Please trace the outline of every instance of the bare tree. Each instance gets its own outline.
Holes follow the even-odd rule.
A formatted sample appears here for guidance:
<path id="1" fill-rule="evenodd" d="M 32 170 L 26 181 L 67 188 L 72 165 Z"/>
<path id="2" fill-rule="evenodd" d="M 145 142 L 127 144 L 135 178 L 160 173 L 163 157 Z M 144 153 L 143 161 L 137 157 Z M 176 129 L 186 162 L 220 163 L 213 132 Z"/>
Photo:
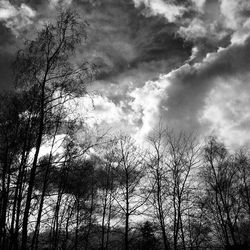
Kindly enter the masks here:
<path id="1" fill-rule="evenodd" d="M 149 191 L 152 195 L 150 200 L 160 225 L 164 245 L 164 249 L 166 250 L 170 249 L 170 244 L 169 240 L 167 236 L 166 221 L 166 217 L 168 213 L 167 202 L 168 192 L 167 194 L 166 175 L 166 169 L 164 165 L 164 157 L 166 153 L 165 143 L 164 139 L 165 135 L 162 129 L 156 133 L 156 134 L 149 138 L 149 142 L 151 145 L 152 149 L 149 153 L 148 168 L 150 187 Z"/>
<path id="2" fill-rule="evenodd" d="M 246 149 L 241 149 L 235 156 L 235 167 L 237 170 L 239 181 L 238 185 L 239 191 L 240 196 L 242 200 L 242 204 L 246 213 L 247 214 L 248 214 L 250 220 L 250 162 L 249 155 Z"/>
<path id="3" fill-rule="evenodd" d="M 115 143 L 112 139 L 111 142 L 107 144 L 110 150 L 105 150 L 103 157 L 100 160 L 100 167 L 97 172 L 97 177 L 99 192 L 99 203 L 101 215 L 101 250 L 108 249 L 109 244 L 109 240 L 110 226 L 111 220 L 114 216 L 115 212 L 114 200 L 115 194 L 119 186 L 118 182 L 119 178 L 115 170 L 116 166 L 116 160 L 114 159 L 114 155 L 113 148 Z"/>
<path id="4" fill-rule="evenodd" d="M 113 150 L 114 156 L 113 156 L 116 163 L 115 171 L 118 176 L 119 186 L 116 195 L 114 196 L 115 202 L 118 206 L 120 211 L 120 216 L 125 219 L 124 238 L 124 245 L 126 250 L 130 249 L 129 248 L 130 217 L 139 213 L 140 213 L 139 209 L 145 204 L 145 199 L 141 197 L 140 188 L 141 181 L 144 174 L 144 162 L 143 155 L 130 137 L 126 136 L 121 136 L 117 141 L 115 149 Z"/>
<path id="5" fill-rule="evenodd" d="M 240 239 L 238 233 L 238 222 L 241 208 L 240 199 L 237 198 L 238 194 L 238 184 L 237 169 L 234 164 L 234 158 L 229 153 L 223 144 L 219 142 L 213 137 L 209 139 L 209 140 L 204 150 L 204 164 L 201 173 L 202 179 L 205 185 L 204 189 L 206 193 L 205 200 L 206 200 L 207 208 L 210 212 L 216 232 L 219 237 L 218 237 L 223 243 L 225 247 L 235 246 L 241 243 L 239 241 Z"/>
<path id="6" fill-rule="evenodd" d="M 192 181 L 192 172 L 194 172 L 199 163 L 200 148 L 196 140 L 192 134 L 187 134 L 183 132 L 176 133 L 172 130 L 159 128 L 161 129 L 148 139 L 152 147 L 149 153 L 150 157 L 148 167 L 151 186 L 151 203 L 153 207 L 161 228 L 163 241 L 165 249 L 170 249 L 170 238 L 167 237 L 167 232 L 172 231 L 174 249 L 177 249 L 180 243 L 185 250 L 186 245 L 185 228 L 185 221 L 188 207 L 191 203 Z M 171 227 L 166 228 L 166 224 L 173 225 Z"/>

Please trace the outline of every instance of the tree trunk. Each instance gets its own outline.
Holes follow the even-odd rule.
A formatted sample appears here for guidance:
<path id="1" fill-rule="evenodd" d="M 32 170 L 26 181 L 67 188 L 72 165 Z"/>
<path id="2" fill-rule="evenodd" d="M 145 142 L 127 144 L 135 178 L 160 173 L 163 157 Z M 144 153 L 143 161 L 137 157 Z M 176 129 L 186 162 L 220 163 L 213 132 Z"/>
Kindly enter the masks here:
<path id="1" fill-rule="evenodd" d="M 45 195 L 47 187 L 47 180 L 49 172 L 49 166 L 47 166 L 45 175 L 44 180 L 43 188 L 41 196 L 41 199 L 39 207 L 37 219 L 34 234 L 32 240 L 31 249 L 35 249 L 37 250 L 38 244 L 38 240 L 40 228 L 40 224 L 42 215 L 43 203 L 44 203 Z"/>
<path id="2" fill-rule="evenodd" d="M 86 250 L 88 249 L 89 239 L 89 237 L 92 225 L 92 217 L 94 209 L 94 187 L 93 176 L 93 172 L 92 175 L 92 182 L 91 186 L 92 184 L 91 191 L 91 204 L 90 211 L 89 220 L 87 234 L 86 236 L 85 249 Z"/>
<path id="3" fill-rule="evenodd" d="M 0 205 L 1 205 L 0 209 L 1 214 L 0 219 L 0 226 L 1 248 L 4 249 L 6 248 L 5 243 L 6 245 L 6 227 L 5 225 L 6 221 L 7 203 L 7 195 L 6 180 L 8 169 L 8 149 L 6 149 L 4 155 L 4 160 L 2 170 L 2 183 L 1 198 Z"/>
<path id="4" fill-rule="evenodd" d="M 109 205 L 108 218 L 107 225 L 106 240 L 106 250 L 110 248 L 108 248 L 109 246 L 109 241 L 110 225 L 111 218 L 112 208 L 112 191 L 110 191 L 109 201 Z"/>
<path id="5" fill-rule="evenodd" d="M 69 237 L 69 221 L 73 213 L 74 208 L 73 206 L 71 207 L 69 205 L 68 210 L 68 216 L 66 221 L 65 230 L 66 234 L 65 232 L 65 238 L 63 244 L 63 249 L 67 249 L 67 244 Z M 70 210 L 71 209 L 71 212 Z"/>
<path id="6" fill-rule="evenodd" d="M 129 250 L 129 240 L 128 236 L 129 230 L 129 191 L 128 174 L 126 170 L 126 208 L 125 212 L 126 210 L 125 217 L 125 250 Z"/>
<path id="7" fill-rule="evenodd" d="M 30 176 L 28 189 L 27 194 L 26 203 L 23 220 L 22 237 L 22 250 L 26 250 L 27 248 L 27 243 L 28 227 L 29 213 L 31 204 L 33 188 L 34 185 L 37 166 L 38 159 L 44 130 L 44 123 L 45 109 L 44 111 L 45 87 L 46 79 L 48 71 L 48 68 L 47 68 L 44 79 L 42 87 L 41 103 L 40 112 L 40 119 L 38 137 L 37 137 L 35 153 L 32 166 L 30 173 Z"/>
<path id="8" fill-rule="evenodd" d="M 77 198 L 76 202 L 77 208 L 76 221 L 75 236 L 74 245 L 74 249 L 77 250 L 78 248 L 78 237 L 79 223 L 79 219 L 80 207 L 80 203 L 79 199 L 81 198 L 77 197 L 76 200 Z"/>
<path id="9" fill-rule="evenodd" d="M 169 250 L 169 244 L 167 238 L 165 226 L 164 216 L 163 211 L 162 203 L 162 199 L 161 194 L 162 196 L 161 185 L 160 174 L 158 169 L 156 169 L 157 187 L 157 201 L 158 213 L 160 225 L 162 233 L 163 242 L 164 244 L 164 248 L 165 250 Z"/>
<path id="10" fill-rule="evenodd" d="M 48 184 L 48 179 L 50 170 L 51 160 L 52 162 L 54 144 L 55 144 L 56 135 L 58 131 L 59 126 L 59 122 L 57 122 L 55 132 L 54 134 L 52 143 L 49 156 L 49 159 L 46 167 L 44 179 L 42 191 L 40 204 L 39 206 L 38 215 L 36 223 L 35 231 L 33 236 L 32 241 L 31 249 L 38 249 L 38 241 L 40 228 L 40 224 L 42 215 L 43 206 L 46 192 Z"/>
<path id="11" fill-rule="evenodd" d="M 102 220 L 102 227 L 101 242 L 101 250 L 104 250 L 105 249 L 104 245 L 105 241 L 104 243 L 105 233 L 105 220 L 106 214 L 107 200 L 108 190 L 106 187 L 105 194 L 103 207 Z"/>

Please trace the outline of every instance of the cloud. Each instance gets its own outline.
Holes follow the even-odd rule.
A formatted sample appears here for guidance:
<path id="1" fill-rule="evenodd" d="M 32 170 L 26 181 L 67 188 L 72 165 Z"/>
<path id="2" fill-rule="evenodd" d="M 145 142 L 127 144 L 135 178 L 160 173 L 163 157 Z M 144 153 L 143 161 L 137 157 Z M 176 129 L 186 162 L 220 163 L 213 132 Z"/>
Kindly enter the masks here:
<path id="1" fill-rule="evenodd" d="M 165 89 L 169 86 L 169 82 L 162 75 L 157 81 L 150 81 L 146 82 L 144 86 L 140 88 L 135 89 L 127 94 L 133 99 L 129 103 L 132 111 L 134 111 L 134 115 L 141 125 L 137 127 L 138 132 L 134 135 L 136 139 L 140 141 L 144 139 L 151 131 L 157 124 L 160 117 L 160 113 L 159 104 L 163 97 L 166 98 Z"/>
<path id="2" fill-rule="evenodd" d="M 139 128 L 137 118 L 140 114 L 130 108 L 129 103 L 129 99 L 123 100 L 118 103 L 115 103 L 107 97 L 98 95 L 92 95 L 91 98 L 88 96 L 78 98 L 73 102 L 67 103 L 68 115 L 68 119 L 81 118 L 87 126 L 90 131 L 97 131 L 97 130 L 106 132 L 107 131 L 114 134 L 122 132 L 128 134 L 135 135 Z"/>
<path id="3" fill-rule="evenodd" d="M 249 121 L 249 115 L 244 106 L 248 104 L 249 89 L 246 83 L 250 80 L 248 73 L 250 67 L 249 60 L 249 52 L 250 46 L 249 36 L 250 32 L 249 5 L 248 1 L 243 1 L 235 2 L 231 5 L 226 1 L 204 1 L 199 5 L 197 1 L 192 1 L 193 5 L 185 6 L 187 10 L 195 10 L 194 14 L 189 16 L 178 23 L 179 27 L 178 33 L 184 38 L 194 44 L 189 61 L 183 62 L 182 66 L 171 71 L 162 78 L 169 83 L 157 98 L 150 101 L 155 105 L 152 111 L 148 104 L 149 116 L 145 111 L 145 120 L 141 117 L 142 123 L 141 128 L 147 128 L 145 134 L 149 132 L 156 120 L 155 114 L 163 118 L 168 125 L 179 129 L 198 130 L 202 135 L 207 131 L 213 131 L 216 126 L 217 132 L 221 137 L 227 138 L 227 143 L 232 145 L 233 142 L 238 145 L 246 142 L 250 139 L 244 135 L 248 133 L 247 125 Z M 143 88 L 147 89 L 147 83 L 142 87 L 134 90 L 134 98 L 140 100 L 139 104 L 132 102 L 135 107 L 143 109 L 145 103 L 151 103 L 148 101 L 143 101 L 142 96 L 145 96 L 145 100 L 149 100 Z M 228 82 L 230 91 L 230 94 L 221 87 L 221 82 Z M 232 110 L 236 106 L 245 112 L 240 112 L 236 118 L 232 114 L 237 112 Z M 241 87 L 241 92 L 236 92 L 236 86 Z M 230 108 L 225 105 L 231 100 L 231 104 Z M 163 79 L 153 81 L 155 83 L 163 81 Z M 219 96 L 225 94 L 221 102 Z M 214 97 L 213 101 L 208 101 L 212 95 Z M 221 95 L 216 96 L 217 90 Z M 239 99 L 245 100 L 239 103 Z M 246 95 L 243 99 L 242 94 Z M 246 76 L 244 80 L 242 76 Z M 235 82 L 239 82 L 238 86 Z"/>
<path id="4" fill-rule="evenodd" d="M 23 0 L 12 4 L 8 1 L 4 0 L 2 5 L 5 12 L 1 15 L 6 17 L 4 21 L 5 26 L 11 30 L 17 36 L 21 36 L 27 38 L 33 38 L 44 22 L 53 21 L 56 15 L 56 9 L 59 4 L 76 8 L 85 20 L 89 23 L 87 45 L 78 49 L 76 61 L 81 61 L 83 59 L 96 64 L 99 70 L 98 79 L 105 83 L 111 82 L 119 84 L 122 78 L 123 83 L 125 78 L 139 84 L 139 85 L 150 79 L 158 77 L 160 73 L 166 73 L 165 69 L 169 68 L 169 62 L 175 60 L 173 67 L 178 66 L 191 55 L 191 45 L 187 43 L 181 38 L 175 36 L 179 26 L 170 22 L 162 15 L 147 15 L 149 9 L 144 4 L 136 7 L 133 0 L 77 0 L 73 1 L 67 0 L 62 1 L 52 0 L 43 1 L 39 0 L 34 0 L 27 3 Z"/>
<path id="5" fill-rule="evenodd" d="M 26 32 L 33 23 L 34 19 L 36 16 L 36 12 L 26 4 L 22 3 L 18 6 L 11 4 L 8 0 L 4 0 L 0 2 L 0 55 L 0 89 L 10 88 L 12 85 L 12 75 L 11 64 L 15 57 L 16 52 L 21 48 L 23 39 L 27 32 Z"/>
<path id="6" fill-rule="evenodd" d="M 244 82 L 248 82 L 250 78 L 249 73 L 240 79 L 233 77 L 229 79 L 218 78 L 216 87 L 214 87 L 206 98 L 204 110 L 200 120 L 202 124 L 207 124 L 209 127 L 208 134 L 211 133 L 217 134 L 226 144 L 232 147 L 236 147 L 241 146 L 246 144 L 250 144 L 250 137 L 249 133 L 250 123 L 250 113 L 249 109 L 250 101 L 250 95 L 249 97 L 250 87 Z"/>
<path id="7" fill-rule="evenodd" d="M 249 93 L 249 88 L 246 87 L 247 79 L 243 79 L 240 75 L 246 75 L 250 67 L 249 57 L 250 45 L 250 39 L 244 45 L 240 44 L 234 44 L 225 49 L 220 49 L 216 52 L 210 53 L 202 62 L 191 65 L 187 63 L 156 80 L 148 81 L 143 85 L 139 87 L 132 83 L 120 86 L 115 84 L 110 84 L 108 89 L 106 89 L 107 93 L 103 92 L 110 101 L 117 97 L 116 101 L 112 103 L 113 107 L 121 111 L 119 116 L 114 111 L 108 111 L 115 115 L 121 121 L 120 117 L 132 118 L 130 124 L 134 129 L 137 138 L 143 138 L 157 125 L 160 118 L 170 127 L 183 130 L 199 131 L 202 135 L 206 131 L 212 131 L 214 126 L 209 120 L 211 112 L 217 105 L 217 101 L 210 107 L 211 102 L 207 101 L 211 93 L 216 93 L 218 86 L 222 80 L 225 82 L 229 82 L 232 89 L 231 96 L 235 94 L 235 100 L 240 93 L 233 90 L 240 86 L 242 93 Z M 222 108 L 223 104 L 228 103 L 223 101 L 218 105 L 218 109 L 223 113 L 226 109 Z M 235 85 L 235 81 L 229 79 L 238 79 L 239 85 Z M 112 89 L 113 96 L 110 96 L 110 89 Z M 235 126 L 235 131 L 239 127 Z"/>
<path id="8" fill-rule="evenodd" d="M 151 78 L 158 76 L 160 74 L 159 69 L 163 68 L 167 61 L 179 57 L 183 62 L 183 58 L 187 59 L 190 55 L 191 51 L 191 46 L 185 46 L 186 44 L 180 37 L 176 37 L 175 34 L 178 28 L 175 24 L 169 22 L 162 16 L 151 16 L 145 14 L 145 6 L 136 8 L 132 0 L 105 0 L 103 1 L 94 1 L 95 5 L 89 1 L 79 1 L 79 5 L 87 11 L 83 14 L 89 25 L 89 34 L 87 46 L 79 55 L 96 64 L 99 68 L 99 72 L 98 79 L 119 83 L 120 79 L 119 75 L 122 74 L 124 78 L 126 74 L 130 79 L 135 75 L 134 72 L 138 72 L 138 76 L 146 73 L 145 68 L 150 66 Z M 134 82 L 137 82 L 137 77 L 135 77 Z"/>
<path id="9" fill-rule="evenodd" d="M 35 35 L 34 30 L 39 28 L 45 22 L 54 19 L 58 5 L 62 4 L 76 8 L 85 20 L 89 23 L 88 32 L 89 36 L 86 45 L 78 49 L 75 60 L 79 62 L 84 59 L 95 64 L 98 68 L 98 74 L 87 90 L 96 93 L 93 97 L 95 111 L 89 102 L 89 121 L 92 125 L 99 124 L 118 128 L 122 128 L 139 137 L 145 137 L 157 123 L 160 117 L 171 127 L 190 130 L 198 130 L 202 135 L 206 132 L 215 130 L 231 144 L 235 142 L 244 143 L 236 138 L 243 137 L 248 130 L 248 112 L 245 108 L 248 103 L 249 88 L 248 88 L 250 64 L 249 60 L 250 52 L 250 4 L 248 0 L 188 0 L 184 1 L 176 0 L 167 1 L 159 0 L 85 0 L 46 0 L 20 1 L 17 5 L 5 0 L 0 3 L 0 32 L 4 31 L 4 37 L 0 39 L 0 64 L 5 70 L 0 69 L 0 73 L 5 81 L 9 81 L 5 62 L 11 59 L 20 42 L 20 37 Z M 79 100 L 81 109 L 85 110 L 81 105 L 82 100 Z"/>
<path id="10" fill-rule="evenodd" d="M 169 84 L 168 80 L 162 76 L 156 81 L 147 81 L 144 86 L 135 88 L 132 83 L 128 87 L 124 98 L 120 98 L 119 102 L 114 102 L 106 96 L 94 95 L 90 97 L 85 97 L 79 98 L 68 105 L 69 109 L 69 118 L 82 117 L 87 124 L 92 128 L 99 126 L 106 128 L 112 128 L 112 131 L 125 131 L 132 135 L 138 142 L 143 141 L 150 131 L 155 127 L 160 116 L 160 109 L 158 108 L 161 101 L 165 97 L 165 91 Z M 118 86 L 113 84 L 115 94 L 119 96 L 119 91 L 116 87 Z"/>
<path id="11" fill-rule="evenodd" d="M 230 43 L 231 36 L 233 32 L 233 30 L 225 25 L 225 19 L 220 10 L 221 6 L 219 0 L 212 0 L 208 1 L 200 1 L 201 5 L 197 5 L 197 3 L 195 0 L 193 5 L 189 7 L 191 12 L 194 11 L 190 18 L 186 18 L 181 24 L 178 32 L 180 36 L 187 40 L 192 42 L 197 49 L 196 54 L 192 56 L 193 62 L 197 62 L 202 60 L 206 55 L 208 53 L 214 52 L 220 47 L 227 47 Z"/>
<path id="12" fill-rule="evenodd" d="M 222 118 L 226 115 L 228 100 L 239 100 L 243 95 L 249 96 L 250 91 L 248 84 L 250 78 L 248 73 L 250 66 L 249 56 L 250 46 L 250 39 L 248 39 L 244 45 L 240 44 L 234 44 L 225 49 L 221 49 L 216 52 L 209 54 L 202 62 L 192 65 L 186 64 L 178 69 L 171 72 L 166 76 L 170 83 L 165 92 L 165 97 L 161 101 L 159 107 L 166 107 L 166 110 L 162 109 L 161 113 L 161 117 L 165 117 L 165 120 L 168 125 L 177 129 L 184 129 L 194 131 L 198 131 L 202 134 L 209 130 L 213 129 L 216 123 L 223 127 L 223 122 L 229 122 L 234 119 L 238 120 L 234 125 L 234 130 L 238 133 L 241 129 L 241 123 L 246 125 L 246 120 L 243 114 L 247 109 L 243 108 L 244 112 L 239 113 L 237 119 L 229 115 L 227 119 Z M 227 92 L 220 86 L 221 82 L 228 83 L 228 89 L 231 90 Z M 217 91 L 220 91 L 220 95 L 225 97 L 224 101 L 219 102 L 220 97 L 216 96 Z M 248 101 L 242 103 L 238 103 L 238 107 L 248 105 Z M 201 116 L 203 121 L 207 119 L 210 123 L 201 122 Z M 224 133 L 223 130 L 217 130 L 218 133 Z M 231 140 L 237 140 L 236 136 Z M 241 91 L 236 91 L 238 87 Z M 248 111 L 245 116 L 249 116 Z M 228 132 L 226 136 L 231 136 Z M 214 96 L 210 102 L 211 96 Z M 232 103 L 231 107 L 235 107 Z M 216 119 L 220 120 L 217 123 Z M 215 122 L 212 123 L 213 118 Z"/>
<path id="13" fill-rule="evenodd" d="M 191 0 L 196 7 L 199 12 L 203 12 L 206 1 L 207 0 Z"/>
<path id="14" fill-rule="evenodd" d="M 236 1 L 230 0 L 221 0 L 221 5 L 220 7 L 222 15 L 225 17 L 225 25 L 232 29 L 236 30 L 245 22 L 246 18 L 249 18 L 250 4 L 250 2 L 247 0 L 240 0 Z"/>
<path id="15" fill-rule="evenodd" d="M 15 7 L 10 4 L 9 1 L 2 1 L 0 4 L 0 20 L 5 20 L 16 15 L 16 11 Z"/>
<path id="16" fill-rule="evenodd" d="M 161 15 L 165 17 L 169 22 L 175 22 L 177 18 L 181 17 L 184 13 L 186 9 L 185 8 L 185 7 L 169 3 L 163 0 L 135 0 L 135 3 L 137 7 L 141 4 L 145 4 L 151 11 L 150 15 L 151 14 L 156 15 Z"/>
<path id="17" fill-rule="evenodd" d="M 90 98 L 91 97 L 86 97 L 80 98 L 77 102 L 77 111 L 75 115 L 79 112 L 81 116 L 85 117 L 88 124 L 92 127 L 96 125 L 105 124 L 109 125 L 110 126 L 114 125 L 116 123 L 121 121 L 124 114 L 122 109 L 120 105 L 117 105 L 107 98 L 108 97 L 98 95 L 94 95 Z"/>
<path id="18" fill-rule="evenodd" d="M 19 7 L 12 5 L 9 1 L 5 0 L 4 0 L 0 2 L 0 21 L 4 22 L 5 26 L 10 29 L 17 36 L 20 34 L 18 33 L 32 23 L 32 19 L 36 16 L 36 12 L 27 5 L 23 3 Z"/>
<path id="19" fill-rule="evenodd" d="M 220 47 L 226 47 L 232 43 L 243 43 L 246 38 L 250 30 L 249 24 L 250 4 L 248 0 L 211 0 L 209 1 L 200 1 L 201 5 L 197 5 L 198 1 L 193 1 L 194 6 L 189 6 L 189 10 L 193 9 L 194 13 L 191 17 L 185 19 L 180 26 L 179 33 L 182 37 L 190 41 L 199 49 L 200 53 L 197 53 L 198 59 L 202 59 L 207 53 L 216 51 Z"/>

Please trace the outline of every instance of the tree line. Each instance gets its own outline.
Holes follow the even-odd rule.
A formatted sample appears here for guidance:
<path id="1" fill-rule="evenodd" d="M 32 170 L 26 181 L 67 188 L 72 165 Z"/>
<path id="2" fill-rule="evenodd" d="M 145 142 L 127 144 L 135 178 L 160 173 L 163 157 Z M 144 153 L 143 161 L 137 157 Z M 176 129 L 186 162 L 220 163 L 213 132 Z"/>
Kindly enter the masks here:
<path id="1" fill-rule="evenodd" d="M 115 249 L 165 249 L 249 249 L 250 242 L 250 158 L 248 149 L 240 149 L 234 152 L 229 151 L 224 144 L 213 136 L 201 143 L 194 134 L 169 129 L 161 126 L 148 137 L 146 149 L 139 146 L 127 135 L 112 136 L 104 133 L 90 131 L 83 118 L 70 115 L 69 108 L 77 97 L 86 95 L 86 86 L 95 74 L 95 67 L 86 62 L 74 63 L 74 56 L 78 48 L 87 37 L 86 30 L 87 26 L 73 10 L 60 11 L 55 23 L 46 24 L 33 41 L 27 41 L 23 49 L 19 51 L 13 66 L 15 89 L 1 94 L 0 105 L 0 248 L 13 250 L 40 249 L 98 249 L 102 250 Z"/>

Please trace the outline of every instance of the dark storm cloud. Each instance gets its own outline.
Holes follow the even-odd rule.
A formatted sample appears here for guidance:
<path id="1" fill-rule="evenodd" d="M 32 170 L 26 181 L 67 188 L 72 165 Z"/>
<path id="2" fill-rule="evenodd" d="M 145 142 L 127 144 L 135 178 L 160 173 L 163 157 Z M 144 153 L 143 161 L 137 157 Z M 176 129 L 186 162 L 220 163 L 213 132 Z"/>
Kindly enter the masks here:
<path id="1" fill-rule="evenodd" d="M 175 24 L 169 23 L 163 16 L 148 16 L 146 7 L 135 8 L 133 1 L 127 0 L 105 0 L 103 1 L 77 1 L 83 11 L 86 19 L 89 23 L 89 36 L 85 52 L 80 53 L 98 66 L 100 70 L 98 77 L 99 80 L 103 80 L 115 82 L 119 81 L 121 73 L 125 78 L 127 73 L 128 78 L 132 79 L 136 82 L 140 81 L 140 76 L 145 73 L 148 77 L 150 72 L 151 76 L 147 80 L 158 75 L 162 72 L 162 67 L 158 65 L 162 63 L 166 66 L 166 61 L 174 57 L 178 58 L 182 61 L 188 58 L 191 52 L 191 48 L 190 44 L 184 42 L 182 38 L 176 36 L 176 32 L 179 28 Z M 150 64 L 150 71 L 144 70 L 146 62 Z M 138 80 L 134 73 L 136 70 L 138 73 Z"/>
<path id="2" fill-rule="evenodd" d="M 160 73 L 164 73 L 171 68 L 169 62 L 174 60 L 179 62 L 171 66 L 179 66 L 182 62 L 190 56 L 191 50 L 190 43 L 186 43 L 182 38 L 175 36 L 179 26 L 169 22 L 162 16 L 150 16 L 146 7 L 142 5 L 136 9 L 133 0 L 98 0 L 58 1 L 23 0 L 23 1 L 14 0 L 10 3 L 17 8 L 24 4 L 36 12 L 33 22 L 27 26 L 27 30 L 23 29 L 18 33 L 22 36 L 25 31 L 27 33 L 26 38 L 30 36 L 34 35 L 35 26 L 41 21 L 47 21 L 55 17 L 56 12 L 52 5 L 58 2 L 70 3 L 70 7 L 75 7 L 78 11 L 89 24 L 87 45 L 79 49 L 77 57 L 77 61 L 86 60 L 96 64 L 99 70 L 96 78 L 104 83 L 107 82 L 119 83 L 121 79 L 126 79 L 141 84 L 147 80 L 157 77 Z"/>

